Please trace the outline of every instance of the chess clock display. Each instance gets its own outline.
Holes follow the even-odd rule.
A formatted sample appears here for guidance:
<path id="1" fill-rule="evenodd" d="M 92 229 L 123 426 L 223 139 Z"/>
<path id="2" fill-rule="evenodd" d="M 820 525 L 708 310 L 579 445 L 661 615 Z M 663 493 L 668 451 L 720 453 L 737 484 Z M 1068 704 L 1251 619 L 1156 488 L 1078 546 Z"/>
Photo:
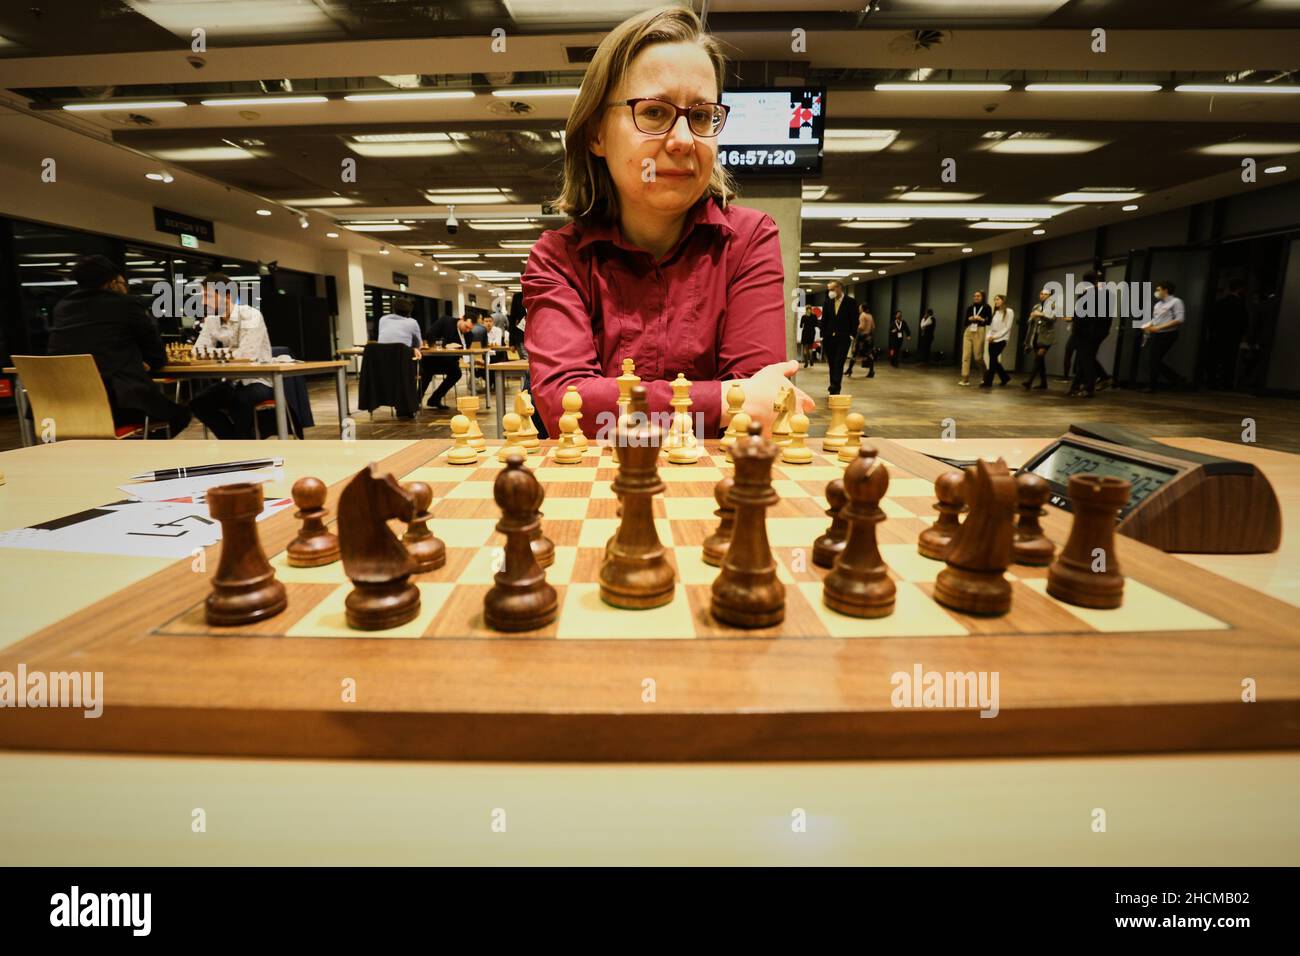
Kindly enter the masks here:
<path id="1" fill-rule="evenodd" d="M 718 161 L 737 175 L 798 175 L 817 176 L 821 174 L 825 117 L 825 89 L 789 85 L 785 87 L 746 88 L 725 90 L 721 101 L 730 108 L 726 124 L 718 139 Z"/>
<path id="2" fill-rule="evenodd" d="M 1075 426 L 1028 461 L 1020 470 L 1044 477 L 1051 487 L 1050 504 L 1070 510 L 1066 490 L 1071 476 L 1084 474 L 1125 479 L 1132 485 L 1129 500 L 1118 512 L 1118 532 L 1168 552 L 1209 553 L 1255 553 L 1275 551 L 1280 546 L 1282 521 L 1275 492 L 1261 470 L 1249 463 L 1197 453 L 1159 443 L 1120 426 Z"/>

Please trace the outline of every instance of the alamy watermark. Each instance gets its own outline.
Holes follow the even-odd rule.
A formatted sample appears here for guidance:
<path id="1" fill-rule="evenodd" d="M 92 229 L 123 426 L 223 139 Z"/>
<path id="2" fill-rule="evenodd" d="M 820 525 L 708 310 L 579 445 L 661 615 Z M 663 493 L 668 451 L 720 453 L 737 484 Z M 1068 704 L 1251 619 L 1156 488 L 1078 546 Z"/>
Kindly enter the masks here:
<path id="1" fill-rule="evenodd" d="M 1067 274 L 1064 284 L 1054 281 L 1047 282 L 1043 287 L 1050 295 L 1049 301 L 1060 315 L 1064 313 L 1064 303 L 1073 303 L 1072 315 L 1076 318 L 1107 317 L 1133 320 L 1135 328 L 1145 324 L 1151 318 L 1154 283 L 1148 282 L 1075 282 L 1074 274 Z"/>
<path id="2" fill-rule="evenodd" d="M 923 670 L 922 663 L 914 663 L 912 671 L 898 671 L 891 674 L 890 682 L 892 687 L 891 704 L 897 708 L 918 708 L 935 709 L 980 707 L 980 718 L 995 718 L 999 712 L 999 671 L 940 672 Z"/>
<path id="3" fill-rule="evenodd" d="M 648 438 L 652 431 L 643 429 L 647 424 L 656 426 L 660 433 L 660 444 L 666 443 L 676 415 L 672 412 L 630 413 L 626 416 L 626 429 L 621 435 L 618 430 L 619 414 L 611 411 L 603 411 L 594 416 L 597 427 L 595 439 L 627 447 L 638 447 L 649 442 L 641 439 L 642 434 Z M 698 437 L 706 434 L 703 412 L 697 412 L 690 416 L 692 434 Z"/>
<path id="4" fill-rule="evenodd" d="M 163 280 L 154 281 L 149 292 L 153 298 L 151 309 L 154 318 L 179 318 L 183 316 L 202 320 L 210 311 L 205 304 L 205 289 L 213 289 L 219 302 L 224 302 L 228 295 L 237 302 L 260 310 L 260 280 L 246 280 L 206 283 L 176 279 L 173 284 Z"/>
<path id="5" fill-rule="evenodd" d="M 87 927 L 129 927 L 135 937 L 148 936 L 151 931 L 151 910 L 152 894 L 147 892 L 113 893 L 82 892 L 79 886 L 73 885 L 68 893 L 56 893 L 50 898 L 51 910 L 49 921 L 51 926 L 68 928 Z"/>
<path id="6" fill-rule="evenodd" d="M 99 718 L 103 712 L 103 672 L 60 672 L 28 671 L 25 663 L 19 663 L 17 673 L 0 670 L 0 708 L 78 708 L 84 710 L 83 717 L 90 719 Z"/>

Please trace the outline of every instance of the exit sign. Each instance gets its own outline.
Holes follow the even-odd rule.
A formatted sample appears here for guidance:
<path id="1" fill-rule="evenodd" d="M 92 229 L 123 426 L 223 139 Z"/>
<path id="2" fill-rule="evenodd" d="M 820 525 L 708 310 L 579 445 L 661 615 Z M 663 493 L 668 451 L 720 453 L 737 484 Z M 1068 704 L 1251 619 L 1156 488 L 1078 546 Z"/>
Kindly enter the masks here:
<path id="1" fill-rule="evenodd" d="M 180 236 L 180 242 L 182 247 L 194 249 L 198 248 L 198 244 L 199 242 L 196 236 L 190 234 L 182 233 Z"/>

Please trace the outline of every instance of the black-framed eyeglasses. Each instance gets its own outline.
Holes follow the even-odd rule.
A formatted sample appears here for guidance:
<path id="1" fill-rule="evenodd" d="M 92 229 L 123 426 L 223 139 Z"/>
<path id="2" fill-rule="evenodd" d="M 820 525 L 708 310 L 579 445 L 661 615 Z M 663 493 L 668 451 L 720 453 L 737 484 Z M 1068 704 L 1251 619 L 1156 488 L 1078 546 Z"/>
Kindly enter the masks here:
<path id="1" fill-rule="evenodd" d="M 611 106 L 627 106 L 631 108 L 634 124 L 640 132 L 650 135 L 661 135 L 667 133 L 676 123 L 684 115 L 693 134 L 702 137 L 716 137 L 724 127 L 730 107 L 720 103 L 700 103 L 684 108 L 663 100 L 651 98 L 632 98 L 607 104 Z"/>

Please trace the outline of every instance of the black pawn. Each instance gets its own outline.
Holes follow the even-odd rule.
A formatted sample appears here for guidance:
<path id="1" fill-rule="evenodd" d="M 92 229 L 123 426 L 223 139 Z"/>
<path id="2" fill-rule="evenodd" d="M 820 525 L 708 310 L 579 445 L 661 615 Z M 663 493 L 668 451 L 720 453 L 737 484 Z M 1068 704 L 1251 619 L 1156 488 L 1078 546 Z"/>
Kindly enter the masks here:
<path id="1" fill-rule="evenodd" d="M 484 620 L 489 627 L 502 631 L 522 631 L 540 629 L 555 620 L 558 610 L 558 595 L 554 588 L 545 581 L 545 573 L 537 562 L 531 542 L 532 534 L 539 524 L 538 507 L 541 489 L 534 475 L 523 467 L 523 453 L 512 453 L 495 481 L 494 497 L 503 514 L 495 529 L 506 537 L 503 567 L 494 577 L 494 584 L 484 599 Z"/>
<path id="2" fill-rule="evenodd" d="M 829 506 L 825 513 L 831 518 L 831 524 L 825 533 L 815 539 L 813 553 L 813 563 L 819 567 L 832 568 L 837 557 L 843 552 L 847 538 L 848 526 L 841 512 L 847 501 L 843 480 L 837 477 L 829 482 L 824 492 Z"/>
<path id="3" fill-rule="evenodd" d="M 1016 476 L 1018 518 L 1013 541 L 1013 558 L 1015 563 L 1031 566 L 1050 566 L 1055 553 L 1055 545 L 1043 532 L 1039 519 L 1045 512 L 1043 507 L 1050 494 L 1050 488 L 1045 479 L 1031 472 L 1022 472 Z"/>
<path id="4" fill-rule="evenodd" d="M 889 477 L 886 467 L 876 459 L 874 447 L 863 445 L 857 458 L 847 467 L 843 481 L 848 502 L 841 512 L 849 527 L 848 537 L 844 548 L 824 582 L 823 594 L 826 605 L 839 612 L 859 618 L 885 617 L 894 611 L 896 587 L 879 552 L 875 525 L 886 519 L 879 503 L 888 487 Z"/>
<path id="5" fill-rule="evenodd" d="M 702 560 L 711 566 L 720 567 L 730 544 L 734 529 L 735 510 L 728 497 L 735 480 L 729 476 L 725 476 L 715 486 L 715 497 L 718 507 L 714 513 L 720 520 L 717 529 L 703 541 Z"/>
<path id="6" fill-rule="evenodd" d="M 444 542 L 438 538 L 428 529 L 427 524 L 431 517 L 429 510 L 432 500 L 432 489 L 426 482 L 414 481 L 406 484 L 406 488 L 412 495 L 415 502 L 416 514 L 409 524 L 402 541 L 420 573 L 432 571 L 444 566 L 446 561 L 446 551 Z"/>
<path id="7" fill-rule="evenodd" d="M 945 560 L 948 548 L 955 534 L 960 527 L 960 515 L 965 506 L 964 493 L 965 472 L 954 470 L 942 474 L 936 479 L 935 486 L 937 501 L 933 507 L 938 511 L 938 518 L 930 527 L 921 532 L 918 538 L 918 551 L 922 556 L 936 560 Z"/>

